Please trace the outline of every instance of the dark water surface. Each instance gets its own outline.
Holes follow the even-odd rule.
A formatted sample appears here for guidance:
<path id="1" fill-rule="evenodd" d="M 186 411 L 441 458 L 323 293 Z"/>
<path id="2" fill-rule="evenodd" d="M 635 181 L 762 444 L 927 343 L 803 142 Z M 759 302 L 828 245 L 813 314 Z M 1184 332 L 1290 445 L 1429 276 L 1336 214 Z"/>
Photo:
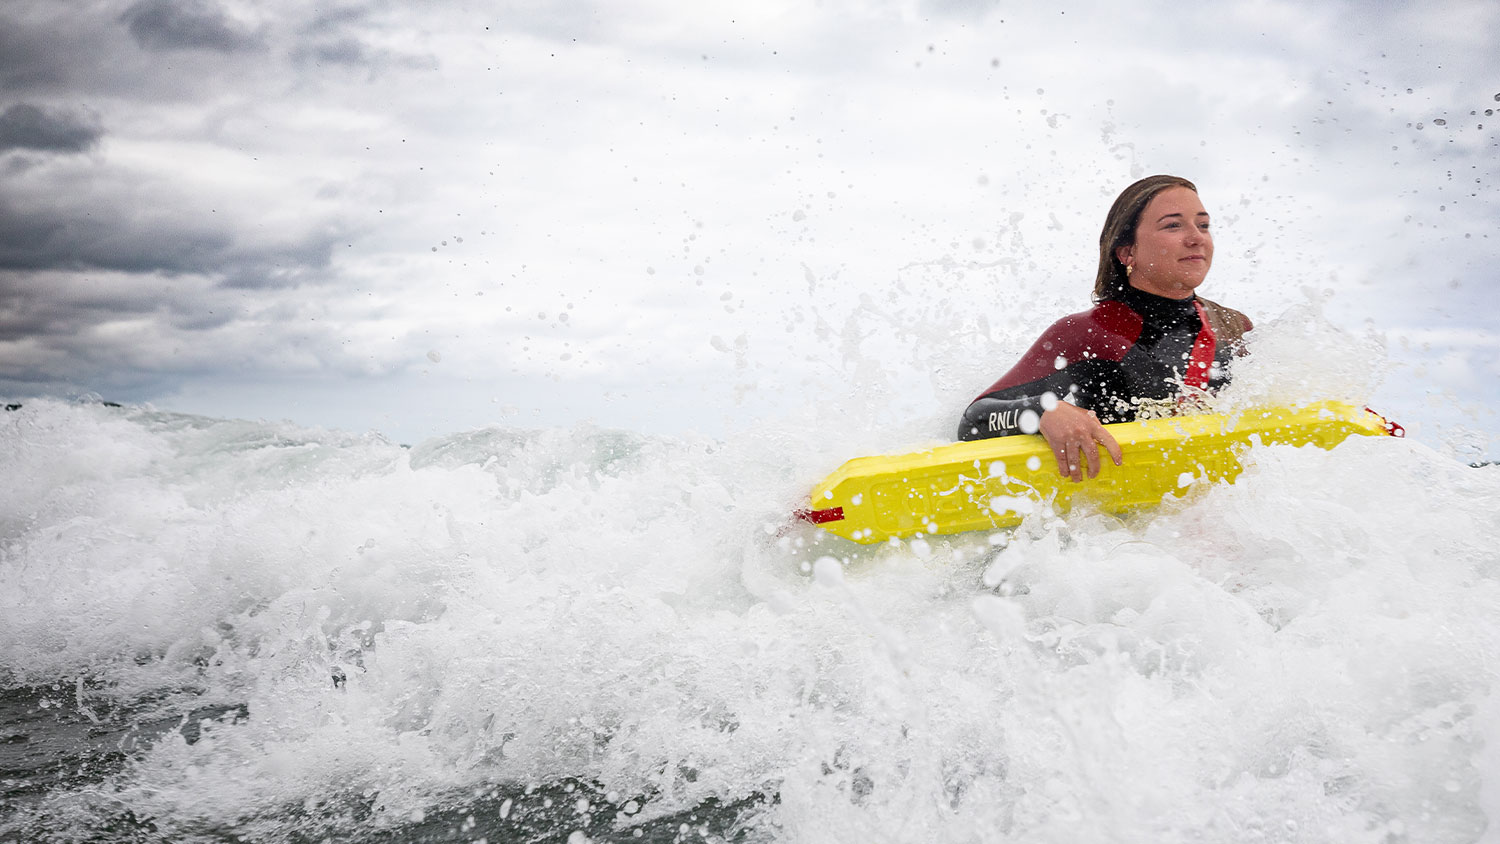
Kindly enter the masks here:
<path id="1" fill-rule="evenodd" d="M 202 720 L 236 723 L 250 716 L 244 707 L 207 707 L 189 712 L 185 718 L 141 717 L 141 711 L 155 711 L 157 700 L 143 706 L 79 711 L 65 688 L 14 688 L 0 691 L 0 827 L 0 841 L 161 842 L 185 840 L 227 843 L 261 839 L 254 828 L 263 828 L 267 839 L 294 842 L 475 842 L 577 842 L 580 834 L 592 841 L 677 842 L 766 840 L 757 818 L 772 798 L 757 796 L 726 804 L 710 799 L 691 810 L 645 820 L 632 820 L 650 800 L 642 794 L 623 799 L 596 784 L 570 780 L 542 785 L 497 784 L 478 794 L 458 795 L 423 812 L 421 818 L 377 819 L 371 800 L 358 794 L 329 795 L 312 808 L 293 805 L 271 823 L 188 830 L 173 827 L 165 832 L 153 818 L 137 816 L 128 806 L 118 805 L 113 816 L 89 810 L 84 827 L 68 810 L 67 794 L 76 794 L 78 804 L 108 804 L 107 780 L 122 773 L 130 755 L 172 731 L 191 744 L 197 740 Z"/>

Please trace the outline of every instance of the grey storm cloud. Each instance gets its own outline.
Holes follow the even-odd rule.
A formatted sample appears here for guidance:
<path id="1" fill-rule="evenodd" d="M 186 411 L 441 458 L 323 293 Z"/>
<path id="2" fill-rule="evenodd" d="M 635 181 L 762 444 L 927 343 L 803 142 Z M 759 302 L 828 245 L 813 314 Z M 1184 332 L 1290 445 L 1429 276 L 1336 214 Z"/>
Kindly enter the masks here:
<path id="1" fill-rule="evenodd" d="M 370 59 L 370 49 L 363 43 L 345 30 L 358 27 L 366 21 L 368 14 L 364 9 L 345 8 L 321 12 L 302 28 L 301 36 L 309 41 L 294 51 L 295 57 L 303 61 L 328 62 L 338 64 L 362 64 Z"/>
<path id="2" fill-rule="evenodd" d="M 67 78 L 67 56 L 55 48 L 49 50 L 47 40 L 24 20 L 0 14 L 0 91 L 30 90 L 62 84 Z"/>
<path id="3" fill-rule="evenodd" d="M 160 297 L 145 297 L 134 289 L 122 290 L 118 296 L 102 295 L 91 301 L 79 301 L 75 298 L 56 296 L 40 289 L 33 280 L 0 271 L 0 342 L 33 337 L 68 337 L 78 335 L 89 326 L 127 315 L 155 312 L 161 307 Z"/>
<path id="4" fill-rule="evenodd" d="M 108 270 L 132 273 L 198 273 L 219 279 L 224 286 L 239 288 L 282 288 L 298 286 L 311 272 L 328 266 L 338 233 L 325 230 L 308 231 L 294 241 L 248 246 L 242 244 L 227 230 L 200 226 L 186 220 L 136 222 L 126 213 L 111 213 L 100 207 L 99 213 L 81 214 L 55 208 L 18 208 L 0 197 L 0 270 L 31 272 L 46 270 Z"/>
<path id="5" fill-rule="evenodd" d="M 216 328 L 231 321 L 233 308 L 214 308 L 214 303 L 222 304 L 228 294 L 197 281 L 145 276 L 113 277 L 106 281 L 61 280 L 55 276 L 44 286 L 31 276 L 0 271 L 0 342 L 28 337 L 74 338 L 94 325 L 145 314 L 154 315 L 164 329 L 205 330 Z"/>
<path id="6" fill-rule="evenodd" d="M 370 42 L 370 35 L 380 33 L 381 23 L 374 21 L 368 8 L 345 7 L 319 11 L 297 31 L 295 41 L 289 52 L 290 58 L 299 66 L 335 65 L 346 67 L 366 67 L 376 72 L 390 67 L 431 68 L 437 64 L 437 58 L 433 55 L 406 50 L 375 46 Z M 387 45 L 393 42 L 389 39 L 383 39 Z"/>
<path id="7" fill-rule="evenodd" d="M 123 13 L 121 20 L 126 23 L 131 34 L 142 48 L 153 51 L 204 50 L 228 53 L 259 48 L 263 46 L 260 36 L 234 23 L 220 10 L 200 0 L 140 0 Z"/>
<path id="8" fill-rule="evenodd" d="M 354 38 L 343 38 L 333 41 L 314 44 L 298 50 L 294 55 L 298 60 L 325 63 L 348 65 L 362 65 L 368 63 L 370 59 L 366 47 Z"/>
<path id="9" fill-rule="evenodd" d="M 0 153 L 20 149 L 71 153 L 82 152 L 93 146 L 104 133 L 96 118 L 69 112 L 47 110 L 31 104 L 21 103 L 10 107 L 0 114 Z"/>

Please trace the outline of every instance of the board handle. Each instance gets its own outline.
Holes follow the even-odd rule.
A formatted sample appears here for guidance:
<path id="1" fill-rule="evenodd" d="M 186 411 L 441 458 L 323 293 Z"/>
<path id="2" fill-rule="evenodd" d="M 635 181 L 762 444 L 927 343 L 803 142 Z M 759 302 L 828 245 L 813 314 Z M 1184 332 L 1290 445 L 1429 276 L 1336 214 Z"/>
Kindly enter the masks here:
<path id="1" fill-rule="evenodd" d="M 812 524 L 821 524 L 836 521 L 841 521 L 845 518 L 842 506 L 824 509 L 795 509 L 792 514 L 793 518 L 808 522 Z"/>
<path id="2" fill-rule="evenodd" d="M 1401 438 L 1405 438 L 1405 430 L 1403 426 L 1387 418 L 1370 407 L 1367 406 L 1363 409 L 1370 413 L 1380 420 L 1384 427 L 1386 434 L 1390 436 Z"/>

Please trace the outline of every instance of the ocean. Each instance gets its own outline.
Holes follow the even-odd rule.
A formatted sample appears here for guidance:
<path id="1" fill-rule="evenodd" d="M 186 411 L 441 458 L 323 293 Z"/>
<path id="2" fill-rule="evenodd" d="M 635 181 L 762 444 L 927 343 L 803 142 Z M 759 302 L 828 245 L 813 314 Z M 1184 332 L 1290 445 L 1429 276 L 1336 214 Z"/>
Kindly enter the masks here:
<path id="1" fill-rule="evenodd" d="M 1332 450 L 1260 447 L 1235 485 L 1199 486 L 1158 508 L 1126 517 L 1039 512 L 1017 530 L 859 547 L 785 521 L 813 483 L 856 452 L 848 441 L 775 427 L 720 438 L 637 434 L 595 427 L 467 430 L 405 446 L 376 435 L 37 398 L 0 418 L 0 842 L 1382 842 L 1500 841 L 1500 466 L 1471 466 L 1416 439 L 1355 438 Z"/>

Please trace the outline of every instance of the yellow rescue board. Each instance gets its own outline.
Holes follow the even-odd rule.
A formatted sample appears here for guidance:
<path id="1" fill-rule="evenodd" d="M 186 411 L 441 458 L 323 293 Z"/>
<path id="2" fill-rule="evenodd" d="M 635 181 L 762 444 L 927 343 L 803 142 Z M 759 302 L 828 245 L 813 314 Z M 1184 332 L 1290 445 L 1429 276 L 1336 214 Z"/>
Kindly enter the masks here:
<path id="1" fill-rule="evenodd" d="M 834 534 L 864 544 L 896 538 L 1003 528 L 1019 525 L 1026 513 L 1047 502 L 1063 511 L 1086 501 L 1106 512 L 1119 512 L 1156 504 L 1196 480 L 1231 481 L 1242 471 L 1238 455 L 1252 444 L 1333 447 L 1352 435 L 1399 434 L 1399 429 L 1374 412 L 1339 402 L 1321 402 L 1299 407 L 1258 408 L 1230 415 L 1206 414 L 1106 425 L 1123 450 L 1123 465 L 1116 467 L 1105 454 L 1099 476 L 1076 484 L 1060 476 L 1054 456 L 1040 435 L 1022 435 L 946 445 L 911 454 L 853 458 L 812 489 L 810 508 L 797 514 Z"/>

